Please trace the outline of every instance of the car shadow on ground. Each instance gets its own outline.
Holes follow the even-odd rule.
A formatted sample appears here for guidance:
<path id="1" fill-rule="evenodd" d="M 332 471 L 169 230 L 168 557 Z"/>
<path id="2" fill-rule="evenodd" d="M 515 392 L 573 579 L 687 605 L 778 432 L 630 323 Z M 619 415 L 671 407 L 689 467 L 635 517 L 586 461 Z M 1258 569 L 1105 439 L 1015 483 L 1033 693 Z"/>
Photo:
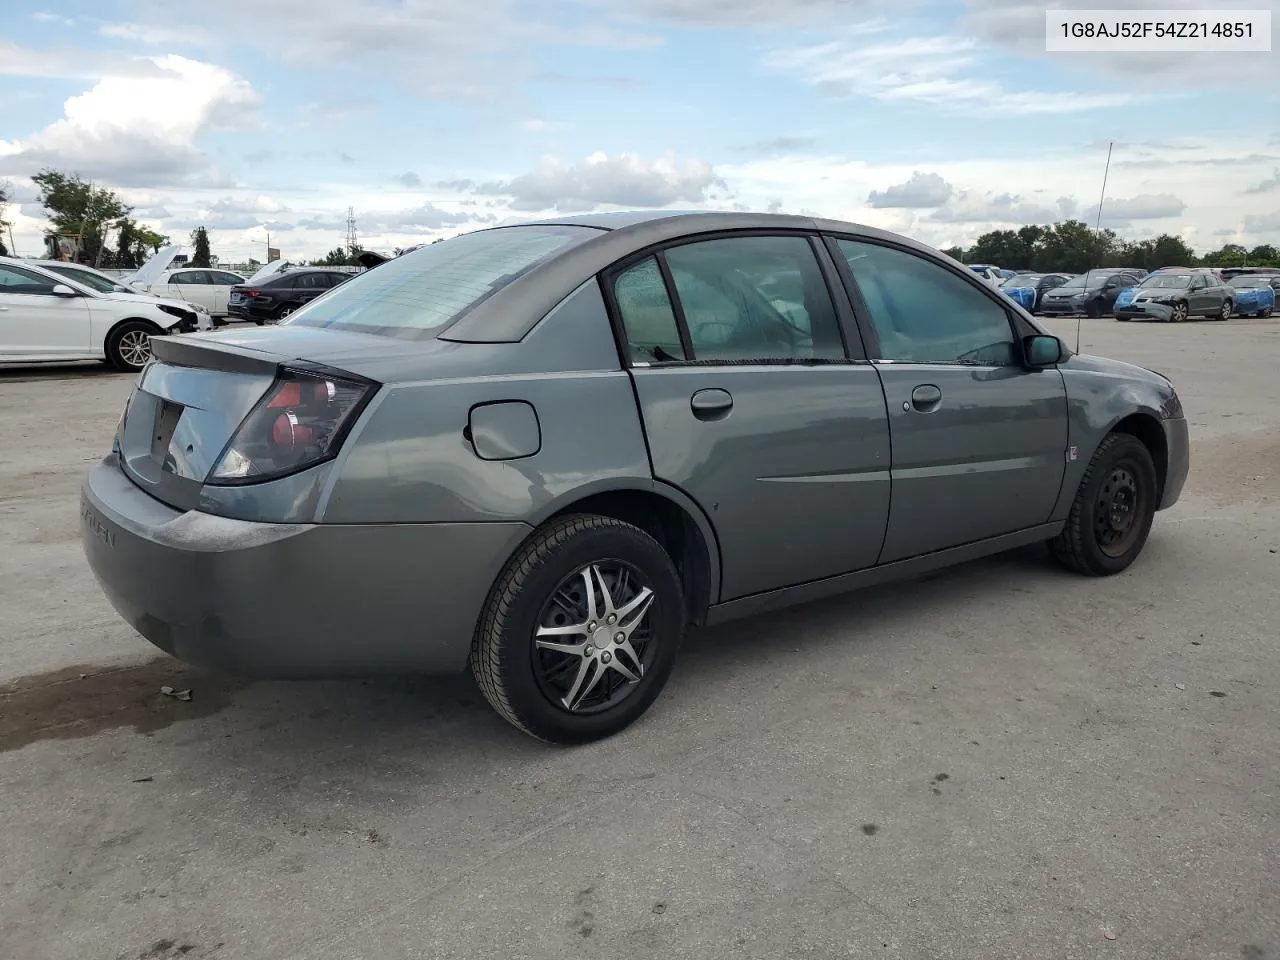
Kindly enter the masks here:
<path id="1" fill-rule="evenodd" d="M 90 360 L 70 363 L 46 364 L 7 364 L 0 366 L 0 384 L 51 381 L 92 377 L 137 377 L 136 373 L 122 372 L 103 362 Z"/>
<path id="2" fill-rule="evenodd" d="M 239 757 L 235 763 L 292 766 L 301 744 L 312 759 L 332 751 L 331 761 L 367 763 L 370 756 L 432 754 L 431 744 L 452 745 L 443 752 L 464 758 L 473 751 L 498 752 L 511 759 L 544 755 L 547 748 L 512 728 L 494 714 L 468 674 L 441 677 L 297 682 L 255 682 L 217 674 L 159 655 L 139 664 L 108 667 L 82 665 L 21 679 L 0 690 L 0 753 L 48 740 L 78 740 L 126 727 L 146 737 L 164 736 L 176 745 L 206 743 L 217 753 L 237 753 L 250 741 L 254 755 Z M 690 697 L 732 698 L 732 672 L 768 670 L 770 662 L 800 653 L 812 658 L 830 646 L 880 643 L 907 611 L 922 603 L 942 607 L 975 594 L 1030 589 L 1024 582 L 1038 570 L 1053 577 L 1057 573 L 1043 546 L 1036 546 L 944 570 L 925 577 L 689 632 L 671 682 L 653 711 L 622 736 L 636 735 L 646 724 L 660 722 L 664 707 Z"/>

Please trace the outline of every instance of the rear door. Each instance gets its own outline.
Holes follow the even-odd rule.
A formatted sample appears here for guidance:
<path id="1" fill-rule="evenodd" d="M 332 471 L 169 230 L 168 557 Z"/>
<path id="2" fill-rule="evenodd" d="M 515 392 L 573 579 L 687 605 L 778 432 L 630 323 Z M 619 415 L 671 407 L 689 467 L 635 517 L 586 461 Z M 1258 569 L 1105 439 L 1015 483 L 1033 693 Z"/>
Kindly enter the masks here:
<path id="1" fill-rule="evenodd" d="M 222 316 L 228 313 L 231 288 L 244 282 L 242 278 L 227 271 L 209 270 L 205 272 L 211 288 L 211 301 L 214 305 L 208 308 L 212 314 Z"/>
<path id="2" fill-rule="evenodd" d="M 57 280 L 14 266 L 0 263 L 0 359 L 86 357 L 91 350 L 91 319 L 86 296 L 62 297 L 52 292 Z"/>
<path id="3" fill-rule="evenodd" d="M 1068 425 L 1064 380 L 1056 368 L 1031 372 L 1021 364 L 1021 342 L 1010 308 L 981 283 L 913 251 L 862 239 L 832 238 L 831 249 L 840 261 L 870 353 L 884 386 L 892 444 L 892 505 L 881 562 L 892 562 L 1047 523 L 1056 502 L 1065 469 Z"/>
<path id="4" fill-rule="evenodd" d="M 883 393 L 876 373 L 855 341 L 846 354 L 845 335 L 856 335 L 847 301 L 832 299 L 833 268 L 824 249 L 804 234 L 737 233 L 669 246 L 606 272 L 604 282 L 624 343 L 657 479 L 683 490 L 702 507 L 715 530 L 722 555 L 722 601 L 861 569 L 874 563 L 884 535 L 889 499 L 889 440 Z"/>

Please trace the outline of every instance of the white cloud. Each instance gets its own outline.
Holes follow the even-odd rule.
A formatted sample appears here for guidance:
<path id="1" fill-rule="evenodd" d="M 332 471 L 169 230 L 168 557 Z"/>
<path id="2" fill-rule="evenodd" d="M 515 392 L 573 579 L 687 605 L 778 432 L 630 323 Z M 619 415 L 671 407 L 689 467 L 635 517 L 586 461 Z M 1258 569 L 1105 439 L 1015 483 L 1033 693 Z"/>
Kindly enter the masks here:
<path id="1" fill-rule="evenodd" d="M 1267 178 L 1247 187 L 1244 192 L 1247 194 L 1260 194 L 1280 191 L 1280 168 L 1276 168 L 1271 177 Z"/>
<path id="2" fill-rule="evenodd" d="M 248 83 L 223 68 L 173 55 L 148 60 L 159 72 L 151 76 L 108 76 L 99 80 L 90 91 L 66 100 L 63 117 L 25 139 L 0 142 L 0 173 L 27 175 L 47 164 L 122 186 L 160 185 L 195 181 L 212 182 L 219 179 L 209 158 L 197 147 L 196 138 L 204 132 L 246 127 L 256 118 L 259 96 Z"/>
<path id="3" fill-rule="evenodd" d="M 1095 94 L 1006 89 L 1002 84 L 975 76 L 975 72 L 984 65 L 985 53 L 975 41 L 963 36 L 921 36 L 867 43 L 863 37 L 775 49 L 764 57 L 766 67 L 794 76 L 833 97 L 873 97 L 886 102 L 926 104 L 975 115 L 1042 115 L 1086 111 L 1129 104 L 1136 98 L 1126 93 Z"/>
<path id="4" fill-rule="evenodd" d="M 148 45 L 166 46 L 197 45 L 209 42 L 209 35 L 206 30 L 196 27 L 177 28 L 161 23 L 113 22 L 100 24 L 99 31 L 105 37 L 139 42 Z"/>
<path id="5" fill-rule="evenodd" d="M 867 200 L 871 207 L 880 209 L 901 208 L 924 208 L 937 207 L 946 203 L 952 196 L 954 189 L 951 184 L 935 173 L 913 172 L 912 176 L 904 183 L 889 186 L 883 190 L 872 190 Z"/>
<path id="6" fill-rule="evenodd" d="M 1269 234 L 1274 236 L 1280 233 L 1280 210 L 1264 214 L 1244 216 L 1243 225 L 1246 233 L 1252 235 Z"/>
<path id="7" fill-rule="evenodd" d="M 599 151 L 578 163 L 568 165 L 553 157 L 543 157 L 534 171 L 507 179 L 472 185 L 477 193 L 508 198 L 511 209 L 518 211 L 584 211 L 607 205 L 639 208 L 664 207 L 677 203 L 700 203 L 708 199 L 718 180 L 710 164 L 698 159 L 678 160 L 674 154 L 666 154 L 649 163 L 635 154 L 608 155 Z"/>

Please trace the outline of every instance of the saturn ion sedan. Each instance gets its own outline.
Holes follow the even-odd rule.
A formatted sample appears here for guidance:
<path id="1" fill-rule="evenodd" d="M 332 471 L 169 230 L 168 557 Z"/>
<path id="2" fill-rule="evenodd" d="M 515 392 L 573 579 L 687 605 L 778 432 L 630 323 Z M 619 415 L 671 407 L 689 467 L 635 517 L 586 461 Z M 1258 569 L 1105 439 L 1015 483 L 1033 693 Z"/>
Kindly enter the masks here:
<path id="1" fill-rule="evenodd" d="M 583 742 L 614 734 L 644 714 L 669 679 L 684 631 L 923 572 L 1043 540 L 1070 570 L 1097 577 L 1124 571 L 1142 551 L 1156 512 L 1177 501 L 1188 470 L 1187 420 L 1167 378 L 1137 366 L 1075 353 L 965 266 L 906 238 L 849 223 L 774 214 L 607 214 L 485 229 L 426 246 L 353 278 L 274 326 L 158 339 L 125 409 L 110 454 L 92 468 L 83 487 L 81 526 L 85 554 L 114 608 L 150 642 L 183 660 L 257 678 L 304 678 L 471 670 L 492 707 L 521 730 L 553 743 Z"/>

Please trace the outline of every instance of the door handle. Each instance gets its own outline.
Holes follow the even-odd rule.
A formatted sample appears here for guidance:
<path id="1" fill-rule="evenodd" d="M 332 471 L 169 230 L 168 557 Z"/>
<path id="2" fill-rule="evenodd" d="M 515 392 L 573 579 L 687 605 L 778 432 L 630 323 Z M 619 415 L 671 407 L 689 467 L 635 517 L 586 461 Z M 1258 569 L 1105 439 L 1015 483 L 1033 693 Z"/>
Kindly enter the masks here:
<path id="1" fill-rule="evenodd" d="M 912 391 L 910 405 L 919 412 L 931 412 L 939 407 L 942 399 L 942 393 L 937 386 L 928 384 L 918 386 Z"/>
<path id="2" fill-rule="evenodd" d="M 713 420 L 722 419 L 731 411 L 733 404 L 732 396 L 725 390 L 718 388 L 709 388 L 696 391 L 691 398 L 691 409 L 695 417 L 702 420 Z"/>

